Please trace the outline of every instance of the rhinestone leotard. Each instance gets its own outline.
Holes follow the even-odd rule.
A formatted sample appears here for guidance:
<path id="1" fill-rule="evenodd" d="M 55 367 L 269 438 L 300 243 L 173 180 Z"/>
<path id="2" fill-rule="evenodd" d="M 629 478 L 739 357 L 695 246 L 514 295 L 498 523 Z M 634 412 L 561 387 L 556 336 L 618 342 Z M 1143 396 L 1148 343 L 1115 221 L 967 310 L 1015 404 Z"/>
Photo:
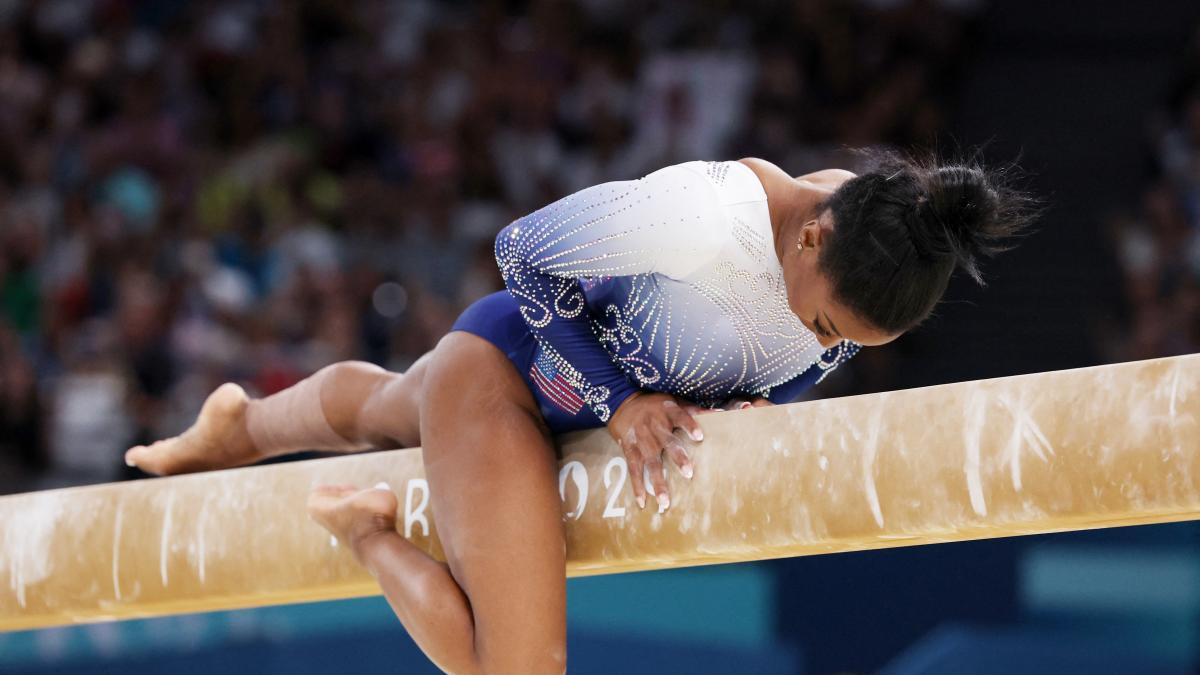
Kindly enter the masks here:
<path id="1" fill-rule="evenodd" d="M 693 162 L 669 166 L 637 180 L 602 183 L 561 199 L 508 225 L 497 237 L 495 249 L 500 271 L 544 357 L 602 422 L 637 389 L 664 391 L 711 407 L 733 396 L 759 395 L 777 403 L 789 401 L 858 351 L 859 345 L 847 341 L 827 351 L 788 308 L 781 265 L 775 253 L 765 191 L 753 171 L 739 162 Z"/>

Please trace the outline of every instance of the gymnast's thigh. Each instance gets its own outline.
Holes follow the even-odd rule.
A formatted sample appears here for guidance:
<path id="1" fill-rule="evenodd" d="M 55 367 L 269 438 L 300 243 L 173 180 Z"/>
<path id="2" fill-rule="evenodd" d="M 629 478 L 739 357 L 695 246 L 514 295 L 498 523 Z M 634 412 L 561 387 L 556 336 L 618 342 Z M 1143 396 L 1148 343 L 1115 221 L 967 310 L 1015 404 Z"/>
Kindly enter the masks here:
<path id="1" fill-rule="evenodd" d="M 433 513 L 451 573 L 470 600 L 475 624 L 477 653 L 486 672 L 563 672 L 565 665 L 566 620 L 565 597 L 565 542 L 556 477 L 556 459 L 551 437 L 527 385 L 507 356 L 484 338 L 462 331 L 453 331 L 439 342 L 424 377 L 420 413 L 423 454 Z"/>

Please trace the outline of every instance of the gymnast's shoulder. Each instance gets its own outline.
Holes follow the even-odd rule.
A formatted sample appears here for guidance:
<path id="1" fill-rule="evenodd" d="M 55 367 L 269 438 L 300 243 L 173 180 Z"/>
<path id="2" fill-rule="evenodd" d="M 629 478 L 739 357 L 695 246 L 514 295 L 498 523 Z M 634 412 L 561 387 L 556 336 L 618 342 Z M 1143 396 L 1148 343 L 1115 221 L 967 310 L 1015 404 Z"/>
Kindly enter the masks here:
<path id="1" fill-rule="evenodd" d="M 737 162 L 749 167 L 751 172 L 755 172 L 763 183 L 772 182 L 802 180 L 810 184 L 835 186 L 853 178 L 857 178 L 857 174 L 846 169 L 830 168 L 794 177 L 771 162 L 753 157 L 743 157 Z"/>
<path id="2" fill-rule="evenodd" d="M 800 176 L 794 177 L 770 161 L 752 157 L 746 157 L 736 161 L 750 168 L 758 177 L 769 195 L 776 190 L 792 188 L 798 183 L 806 183 L 814 187 L 830 191 L 836 190 L 839 185 L 857 176 L 853 172 L 836 168 L 825 169 Z"/>

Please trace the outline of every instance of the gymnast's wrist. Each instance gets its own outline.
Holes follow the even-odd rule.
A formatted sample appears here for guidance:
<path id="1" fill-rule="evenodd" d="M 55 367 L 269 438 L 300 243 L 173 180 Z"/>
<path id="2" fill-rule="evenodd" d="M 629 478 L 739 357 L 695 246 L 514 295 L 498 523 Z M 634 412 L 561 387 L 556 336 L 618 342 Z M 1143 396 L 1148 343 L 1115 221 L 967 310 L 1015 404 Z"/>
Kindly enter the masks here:
<path id="1" fill-rule="evenodd" d="M 621 413 L 628 410 L 627 404 L 641 396 L 644 392 L 641 390 L 635 390 L 615 405 L 608 421 L 609 428 L 612 429 L 615 422 L 622 416 Z"/>

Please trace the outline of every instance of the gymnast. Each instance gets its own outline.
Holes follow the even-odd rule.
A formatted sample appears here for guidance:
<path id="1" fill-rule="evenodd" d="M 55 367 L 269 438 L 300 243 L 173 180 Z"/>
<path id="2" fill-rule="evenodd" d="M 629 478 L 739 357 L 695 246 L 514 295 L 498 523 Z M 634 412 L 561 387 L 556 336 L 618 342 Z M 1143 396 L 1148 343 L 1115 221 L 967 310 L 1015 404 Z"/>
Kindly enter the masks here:
<path id="1" fill-rule="evenodd" d="M 1028 197 L 1008 184 L 1007 175 L 967 160 L 948 165 L 876 149 L 867 153 L 870 169 L 859 175 L 833 168 L 794 178 L 763 159 L 681 163 L 633 180 L 602 183 L 561 199 L 504 227 L 495 240 L 495 254 L 506 288 L 472 303 L 438 344 L 401 375 L 359 361 L 332 364 L 283 392 L 256 401 L 229 382 L 209 395 L 195 424 L 179 437 L 129 449 L 125 461 L 154 474 L 169 474 L 232 467 L 307 448 L 351 452 L 376 447 L 422 447 L 432 509 L 447 562 L 436 561 L 403 538 L 394 527 L 399 500 L 389 489 L 320 485 L 310 493 L 308 511 L 372 573 L 407 632 L 436 665 L 451 673 L 562 673 L 566 668 L 565 543 L 553 436 L 564 431 L 606 426 L 626 457 L 631 475 L 650 479 L 629 481 L 636 503 L 665 513 L 670 504 L 665 467 L 670 463 L 686 479 L 699 470 L 686 450 L 703 438 L 695 417 L 703 411 L 790 402 L 864 347 L 886 344 L 929 316 L 957 267 L 981 283 L 977 259 L 998 252 L 1029 221 Z"/>

